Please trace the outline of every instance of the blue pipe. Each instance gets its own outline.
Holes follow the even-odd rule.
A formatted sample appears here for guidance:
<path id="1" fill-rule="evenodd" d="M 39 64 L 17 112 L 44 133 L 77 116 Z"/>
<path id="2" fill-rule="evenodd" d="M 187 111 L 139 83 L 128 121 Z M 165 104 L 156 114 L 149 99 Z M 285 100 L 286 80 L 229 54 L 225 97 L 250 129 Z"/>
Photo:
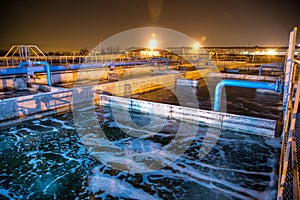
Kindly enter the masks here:
<path id="1" fill-rule="evenodd" d="M 30 62 L 32 61 L 27 61 L 25 62 L 21 62 L 18 66 L 18 68 L 8 68 L 6 69 L 11 69 L 11 72 L 16 72 L 16 70 L 21 71 L 21 73 L 24 73 L 26 71 L 27 75 L 28 74 L 39 72 L 47 72 L 47 82 L 50 87 L 52 85 L 51 74 L 51 68 L 49 63 L 44 61 L 36 61 Z M 32 65 L 45 65 L 46 67 L 46 71 L 45 68 L 40 66 L 36 67 L 32 67 Z M 23 66 L 28 66 L 25 68 L 23 68 Z M 19 73 L 15 73 L 13 74 L 17 74 Z"/>
<path id="2" fill-rule="evenodd" d="M 265 68 L 272 68 L 283 69 L 283 66 L 281 65 L 268 64 L 264 64 L 260 66 L 259 71 L 259 76 L 263 75 L 262 74 L 262 69 Z"/>
<path id="3" fill-rule="evenodd" d="M 139 61 L 137 62 L 116 62 L 110 63 L 112 62 L 107 63 L 87 64 L 76 64 L 65 66 L 51 66 L 51 71 L 59 71 L 74 70 L 87 69 L 100 68 L 112 66 L 112 65 L 117 66 L 122 66 L 141 65 L 146 63 L 144 62 Z M 30 67 L 23 67 L 26 66 L 31 66 L 30 62 L 23 62 L 18 65 L 18 67 L 10 68 L 0 68 L 0 76 L 5 75 L 17 75 L 28 74 L 28 73 L 33 71 L 33 70 L 30 70 Z M 47 71 L 44 67 L 40 66 L 34 66 L 34 73 L 43 73 Z"/>
<path id="4" fill-rule="evenodd" d="M 19 63 L 18 68 L 22 68 L 24 66 L 30 66 L 30 62 L 26 61 L 27 62 L 23 62 Z"/>
<path id="5" fill-rule="evenodd" d="M 249 88 L 264 89 L 276 91 L 281 91 L 281 85 L 280 81 L 275 82 L 277 83 L 263 82 L 257 82 L 238 80 L 221 80 L 217 85 L 215 89 L 214 100 L 214 111 L 219 111 L 220 109 L 221 94 L 222 88 L 226 86 L 239 87 Z"/>
<path id="6" fill-rule="evenodd" d="M 150 64 L 153 60 L 165 60 L 166 62 L 166 70 L 168 70 L 168 66 L 169 66 L 168 62 L 168 58 L 151 58 L 150 60 Z"/>
<path id="7" fill-rule="evenodd" d="M 52 84 L 51 75 L 51 71 L 50 64 L 48 62 L 42 61 L 33 61 L 32 64 L 35 65 L 46 65 L 47 77 L 47 82 L 50 87 Z"/>

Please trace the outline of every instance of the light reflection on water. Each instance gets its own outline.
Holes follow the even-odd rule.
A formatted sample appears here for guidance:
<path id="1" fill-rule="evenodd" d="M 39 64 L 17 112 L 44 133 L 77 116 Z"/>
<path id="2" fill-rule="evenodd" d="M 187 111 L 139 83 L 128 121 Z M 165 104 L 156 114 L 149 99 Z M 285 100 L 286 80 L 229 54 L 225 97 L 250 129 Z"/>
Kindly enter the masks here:
<path id="1" fill-rule="evenodd" d="M 14 126 L 2 129 L 0 133 L 0 198 L 15 199 L 87 199 L 100 198 L 144 199 L 274 199 L 276 195 L 278 161 L 280 149 L 280 139 L 273 139 L 230 132 L 223 132 L 216 145 L 206 157 L 199 159 L 198 154 L 208 128 L 199 124 L 198 133 L 189 149 L 175 161 L 162 169 L 144 173 L 131 173 L 124 171 L 119 171 L 104 165 L 91 154 L 81 141 L 74 126 L 71 113 L 61 115 L 46 117 L 40 120 L 33 120 Z M 127 138 L 133 149 L 147 150 L 147 144 L 157 144 L 154 148 L 165 144 L 172 139 L 172 130 L 167 133 L 167 127 L 158 135 L 150 138 L 140 139 L 135 143 L 136 139 L 124 134 L 115 124 L 109 113 L 109 109 L 100 109 L 98 113 L 99 123 L 111 141 L 124 145 L 123 140 Z M 145 144 L 142 148 L 141 143 Z"/>

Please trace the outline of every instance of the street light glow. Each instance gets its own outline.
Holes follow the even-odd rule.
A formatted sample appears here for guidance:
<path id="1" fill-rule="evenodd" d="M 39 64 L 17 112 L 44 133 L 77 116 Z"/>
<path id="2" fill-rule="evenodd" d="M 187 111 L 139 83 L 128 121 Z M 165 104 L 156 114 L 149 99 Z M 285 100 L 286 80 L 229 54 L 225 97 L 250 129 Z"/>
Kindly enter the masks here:
<path id="1" fill-rule="evenodd" d="M 275 49 L 270 49 L 268 50 L 267 50 L 266 54 L 269 55 L 277 55 L 278 54 Z"/>
<path id="2" fill-rule="evenodd" d="M 157 48 L 157 40 L 154 38 L 152 38 L 149 43 L 149 45 L 148 45 L 151 50 L 155 50 L 153 49 Z"/>
<path id="3" fill-rule="evenodd" d="M 198 50 L 200 46 L 198 43 L 194 43 L 193 48 L 195 49 L 193 50 Z"/>
<path id="4" fill-rule="evenodd" d="M 151 51 L 157 48 L 158 47 L 158 43 L 156 39 L 156 33 L 152 33 L 151 36 L 151 38 L 149 42 L 148 47 Z"/>

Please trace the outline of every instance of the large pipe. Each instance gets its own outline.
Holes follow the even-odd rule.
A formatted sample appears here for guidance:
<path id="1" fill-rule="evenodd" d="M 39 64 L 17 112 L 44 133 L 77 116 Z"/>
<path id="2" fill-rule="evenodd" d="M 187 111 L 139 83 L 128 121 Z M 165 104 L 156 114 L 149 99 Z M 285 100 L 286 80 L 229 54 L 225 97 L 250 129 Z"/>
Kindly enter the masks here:
<path id="1" fill-rule="evenodd" d="M 165 60 L 166 62 L 166 70 L 168 70 L 168 66 L 169 66 L 168 62 L 168 58 L 151 58 L 150 60 L 150 64 L 153 60 Z"/>
<path id="2" fill-rule="evenodd" d="M 139 61 L 137 62 L 110 62 L 104 63 L 84 64 L 76 64 L 65 66 L 51 66 L 51 71 L 61 71 L 74 70 L 87 69 L 102 68 L 112 66 L 112 65 L 117 66 L 124 66 L 141 65 L 146 63 L 144 62 Z M 28 67 L 24 67 L 24 66 L 28 66 L 31 64 L 28 62 L 22 62 L 17 66 L 19 67 L 9 68 L 0 68 L 0 76 L 5 75 L 16 75 L 27 74 L 29 70 L 28 71 Z M 41 66 L 35 66 L 34 68 L 34 72 L 37 73 L 42 73 L 46 72 L 45 68 Z"/>
<path id="3" fill-rule="evenodd" d="M 18 68 L 21 68 L 25 66 L 30 66 L 30 62 L 26 61 L 27 62 L 23 62 L 19 63 Z M 16 69 L 15 67 L 14 69 Z M 12 68 L 11 67 L 11 69 L 12 69 Z"/>
<path id="4" fill-rule="evenodd" d="M 262 74 L 262 69 L 265 68 L 272 68 L 283 69 L 283 66 L 282 65 L 268 64 L 264 64 L 260 66 L 259 71 L 259 76 L 263 75 Z"/>
<path id="5" fill-rule="evenodd" d="M 281 85 L 280 81 L 275 82 L 277 83 L 265 82 L 256 82 L 252 81 L 234 80 L 221 80 L 217 85 L 215 89 L 214 100 L 214 111 L 219 111 L 220 109 L 221 94 L 222 88 L 226 86 L 239 87 L 250 88 L 261 89 L 265 89 L 275 91 L 281 91 Z"/>
<path id="6" fill-rule="evenodd" d="M 45 70 L 47 74 L 47 82 L 50 87 L 52 85 L 51 74 L 51 67 L 49 63 L 45 61 L 35 61 L 31 62 L 25 61 L 27 62 L 21 62 L 18 66 L 17 70 L 20 70 L 24 73 L 22 69 L 26 69 L 26 73 L 28 74 L 38 72 L 45 72 Z M 44 65 L 46 66 L 46 71 L 45 69 L 44 67 L 32 67 L 32 65 Z M 15 69 L 11 71 L 14 71 L 16 70 L 16 68 L 9 68 L 11 69 Z M 23 68 L 23 66 L 28 66 L 25 68 Z M 17 74 L 16 72 L 15 74 Z"/>
<path id="7" fill-rule="evenodd" d="M 47 81 L 49 86 L 50 86 L 52 85 L 51 74 L 50 64 L 48 62 L 42 61 L 33 61 L 32 64 L 35 65 L 46 65 L 47 77 Z"/>

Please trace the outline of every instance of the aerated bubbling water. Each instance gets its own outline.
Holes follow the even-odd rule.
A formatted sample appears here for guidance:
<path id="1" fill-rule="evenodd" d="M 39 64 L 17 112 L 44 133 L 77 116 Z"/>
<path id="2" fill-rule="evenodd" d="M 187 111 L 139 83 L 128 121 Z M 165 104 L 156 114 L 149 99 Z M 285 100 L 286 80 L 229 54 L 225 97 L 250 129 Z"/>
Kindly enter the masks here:
<path id="1" fill-rule="evenodd" d="M 109 166 L 104 165 L 92 156 L 87 148 L 83 145 L 72 121 L 72 113 L 62 115 L 46 117 L 40 120 L 34 120 L 0 130 L 0 197 L 10 199 L 89 199 L 95 197 L 103 198 L 142 199 L 274 199 L 276 195 L 278 161 L 280 149 L 280 139 L 273 139 L 247 135 L 233 132 L 223 132 L 216 145 L 206 157 L 199 159 L 198 153 L 206 133 L 207 127 L 199 124 L 198 133 L 188 150 L 175 161 L 162 169 L 145 173 L 132 173 L 113 169 Z M 164 131 L 158 134 L 154 133 L 147 138 L 135 138 L 123 133 L 116 125 L 107 108 L 99 108 L 98 113 L 99 123 L 110 140 L 123 149 L 132 152 L 131 157 L 137 152 L 150 152 L 158 149 L 171 141 L 174 128 L 167 132 L 169 124 L 164 127 Z M 157 159 L 161 158 L 159 152 L 157 152 Z M 180 121 L 174 121 L 170 124 L 180 123 Z M 171 151 L 169 157 L 173 156 Z"/>

